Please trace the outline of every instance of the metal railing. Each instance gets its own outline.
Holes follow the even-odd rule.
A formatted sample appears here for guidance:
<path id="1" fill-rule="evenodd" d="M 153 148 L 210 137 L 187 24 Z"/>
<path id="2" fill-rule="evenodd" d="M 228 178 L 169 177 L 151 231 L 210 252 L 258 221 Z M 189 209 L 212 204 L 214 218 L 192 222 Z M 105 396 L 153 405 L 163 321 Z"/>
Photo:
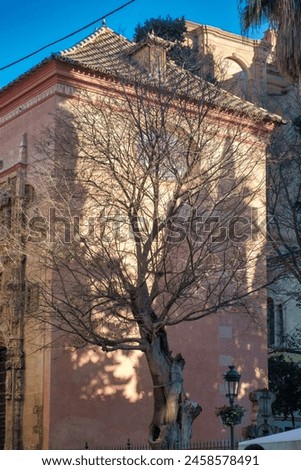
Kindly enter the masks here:
<path id="1" fill-rule="evenodd" d="M 93 446 L 86 442 L 84 448 L 86 450 L 149 450 L 150 446 L 146 443 L 138 443 L 132 442 L 129 437 L 126 442 L 127 443 L 122 444 L 102 445 Z M 214 441 L 195 441 L 190 444 L 189 450 L 231 450 L 231 444 L 230 440 L 216 440 Z M 235 448 L 237 448 L 237 444 L 236 442 Z"/>

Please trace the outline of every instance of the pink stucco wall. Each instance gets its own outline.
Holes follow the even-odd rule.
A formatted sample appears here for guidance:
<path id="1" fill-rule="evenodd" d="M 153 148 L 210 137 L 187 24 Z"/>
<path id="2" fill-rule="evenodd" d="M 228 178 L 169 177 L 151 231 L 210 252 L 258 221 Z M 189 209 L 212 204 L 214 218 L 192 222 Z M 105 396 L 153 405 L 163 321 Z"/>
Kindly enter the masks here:
<path id="1" fill-rule="evenodd" d="M 48 350 L 40 354 L 39 377 L 34 378 L 38 383 L 28 384 L 27 390 L 43 389 L 42 398 L 44 410 L 43 419 L 44 447 L 54 449 L 83 448 L 87 441 L 89 446 L 125 444 L 128 438 L 133 442 L 146 442 L 152 413 L 152 388 L 144 358 L 128 355 L 123 362 L 122 353 L 113 353 L 109 357 L 94 349 L 73 351 L 58 349 Z M 185 387 L 190 396 L 201 404 L 203 411 L 193 426 L 193 440 L 228 438 L 229 433 L 214 414 L 215 407 L 225 404 L 222 375 L 227 371 L 227 365 L 234 363 L 242 374 L 240 401 L 248 410 L 242 426 L 250 424 L 250 404 L 248 397 L 249 391 L 266 386 L 267 365 L 266 337 L 264 328 L 258 328 L 255 321 L 238 311 L 233 311 L 212 315 L 196 322 L 179 325 L 168 330 L 170 347 L 174 354 L 180 352 L 186 360 Z M 55 65 L 49 63 L 3 93 L 0 116 L 8 116 L 0 127 L 1 157 L 4 161 L 4 172 L 17 162 L 20 142 L 23 132 L 27 133 L 29 163 L 28 172 L 29 180 L 31 173 L 31 157 L 34 153 L 33 144 L 42 126 L 50 122 L 51 116 L 60 97 L 58 92 L 46 93 L 57 83 Z M 259 325 L 264 325 L 265 308 L 263 299 L 255 299 L 254 303 Z M 264 275 L 265 269 L 263 260 L 259 268 Z M 33 413 L 28 407 L 26 417 Z M 32 371 L 28 370 L 28 377 L 32 376 Z M 237 428 L 237 437 L 242 432 Z"/>

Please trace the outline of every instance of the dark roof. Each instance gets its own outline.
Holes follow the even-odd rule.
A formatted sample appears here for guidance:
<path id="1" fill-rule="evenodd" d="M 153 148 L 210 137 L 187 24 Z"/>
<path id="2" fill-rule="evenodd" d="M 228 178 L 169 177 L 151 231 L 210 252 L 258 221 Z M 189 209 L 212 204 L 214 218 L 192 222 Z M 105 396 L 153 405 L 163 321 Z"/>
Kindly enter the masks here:
<path id="1" fill-rule="evenodd" d="M 122 73 L 123 70 L 128 69 L 125 59 L 128 51 L 132 44 L 129 40 L 106 27 L 102 27 L 84 40 L 72 47 L 63 51 L 56 56 L 60 59 L 106 73 L 111 73 L 115 71 Z"/>
<path id="2" fill-rule="evenodd" d="M 137 44 L 130 41 L 121 35 L 106 27 L 102 27 L 84 40 L 72 47 L 63 51 L 57 55 L 57 58 L 64 61 L 108 74 L 126 78 L 137 76 L 138 68 L 132 58 L 134 52 L 147 43 L 160 45 L 165 48 L 167 41 L 149 35 L 149 41 L 145 40 Z M 172 60 L 167 60 L 166 69 L 166 77 L 165 84 L 174 90 L 174 84 L 182 84 L 182 93 L 196 97 L 199 90 L 202 89 L 202 98 L 204 98 L 204 83 L 206 83 L 207 95 L 211 101 L 214 94 L 217 107 L 227 109 L 237 113 L 245 114 L 255 120 L 263 120 L 278 123 L 283 123 L 282 118 L 278 115 L 269 113 L 268 111 L 242 99 L 224 90 L 219 89 L 218 94 L 213 84 L 207 82 L 177 65 Z"/>
<path id="3" fill-rule="evenodd" d="M 85 39 L 72 47 L 53 55 L 28 71 L 6 86 L 1 91 L 12 86 L 24 77 L 32 73 L 43 64 L 53 59 L 89 69 L 98 72 L 124 79 L 131 80 L 135 77 L 141 80 L 143 75 L 138 62 L 134 60 L 135 51 L 148 43 L 157 45 L 167 49 L 166 41 L 151 35 L 148 39 L 136 44 L 107 27 L 103 26 Z M 207 100 L 218 108 L 223 109 L 247 116 L 257 121 L 265 121 L 277 123 L 284 123 L 279 115 L 273 114 L 224 90 L 218 88 L 177 65 L 171 60 L 166 61 L 166 75 L 164 86 L 188 97 L 198 99 Z M 144 72 L 146 82 L 156 86 L 155 78 L 150 82 L 149 74 Z"/>

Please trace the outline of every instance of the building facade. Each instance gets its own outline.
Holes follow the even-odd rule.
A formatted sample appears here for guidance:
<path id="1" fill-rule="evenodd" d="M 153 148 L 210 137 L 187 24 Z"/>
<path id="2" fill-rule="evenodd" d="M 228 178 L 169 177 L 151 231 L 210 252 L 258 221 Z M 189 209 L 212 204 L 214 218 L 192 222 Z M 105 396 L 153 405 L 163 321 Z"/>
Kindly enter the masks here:
<path id="1" fill-rule="evenodd" d="M 293 275 L 291 270 L 283 267 L 279 253 L 288 250 L 288 253 L 299 250 L 298 235 L 294 220 L 298 219 L 299 215 L 296 209 L 292 209 L 298 197 L 299 185 L 299 170 L 297 164 L 295 171 L 291 165 L 282 178 L 277 171 L 278 164 L 283 162 L 282 173 L 286 161 L 290 161 L 298 152 L 298 138 L 296 138 L 296 128 L 292 124 L 299 115 L 299 93 L 294 84 L 279 74 L 274 59 L 274 50 L 277 36 L 269 29 L 261 40 L 254 40 L 227 32 L 214 27 L 187 22 L 187 39 L 200 56 L 211 54 L 213 58 L 211 76 L 221 81 L 221 85 L 243 98 L 282 116 L 287 124 L 270 149 L 269 164 L 271 169 L 268 176 L 278 183 L 278 189 L 272 188 L 272 180 L 268 181 L 270 205 L 270 217 L 276 216 L 279 225 L 271 228 L 279 252 L 272 249 L 268 261 L 268 273 L 269 282 L 274 281 L 268 289 L 267 307 L 268 321 L 268 341 L 269 353 L 283 354 L 296 362 L 300 362 L 300 330 L 301 322 L 299 270 Z M 281 427 L 290 425 L 278 419 L 277 426 Z M 288 193 L 284 190 L 288 185 L 290 189 Z M 285 273 L 280 276 L 281 268 Z M 293 262 L 298 263 L 297 257 Z"/>
<path id="2" fill-rule="evenodd" d="M 30 256 L 27 250 L 28 239 L 24 236 L 26 223 L 39 207 L 36 173 L 41 170 L 37 143 L 43 130 L 56 126 L 57 111 L 63 104 L 74 103 L 79 91 L 103 97 L 121 96 L 124 85 L 124 76 L 130 83 L 127 66 L 146 69 L 153 80 L 154 90 L 160 73 L 177 72 L 176 66 L 169 65 L 164 47 L 152 39 L 138 46 L 104 27 L 79 44 L 40 64 L 1 91 L 0 126 L 1 150 L 0 191 L 0 211 L 2 236 L 1 257 L 0 355 L 0 446 L 7 449 L 52 449 L 83 448 L 86 441 L 90 446 L 123 444 L 129 437 L 134 442 L 146 441 L 152 414 L 152 398 L 154 391 L 142 352 L 137 351 L 129 352 L 119 351 L 104 353 L 94 346 L 77 349 L 64 346 L 50 347 L 57 336 L 56 331 L 35 320 L 35 313 L 42 310 L 38 284 L 48 280 L 47 273 L 37 270 L 36 253 Z M 239 399 L 247 410 L 243 426 L 251 422 L 250 391 L 267 387 L 266 294 L 263 290 L 259 295 L 255 288 L 258 276 L 262 280 L 266 279 L 265 258 L 255 254 L 259 264 L 246 266 L 246 283 L 253 282 L 252 315 L 242 314 L 239 305 L 223 309 L 196 322 L 186 322 L 168 328 L 171 349 L 181 352 L 186 361 L 184 378 L 189 396 L 200 402 L 203 410 L 193 427 L 193 440 L 227 438 L 228 432 L 215 415 L 215 408 L 224 404 L 223 375 L 231 364 L 237 365 L 242 375 L 242 381 Z M 225 129 L 234 131 L 238 128 L 237 113 L 249 133 L 248 139 L 256 149 L 257 173 L 252 174 L 253 181 L 265 179 L 265 151 L 269 136 L 275 125 L 282 123 L 280 118 L 230 94 L 224 93 L 219 98 L 223 103 L 210 103 L 210 118 L 218 127 L 223 144 L 227 143 Z M 211 44 L 216 34 L 225 35 L 221 31 L 198 26 L 196 40 L 194 26 L 189 24 L 189 37 L 200 42 L 206 31 L 211 33 Z M 263 218 L 265 213 L 265 188 L 263 185 L 253 201 Z M 257 84 L 263 77 L 255 73 L 247 79 Z M 245 249 L 248 256 L 253 251 L 248 239 Z M 254 161 L 255 152 L 246 153 L 245 158 Z M 229 44 L 235 42 L 240 49 L 238 38 L 229 37 Z M 122 81 L 116 72 L 126 67 Z M 269 46 L 265 43 L 263 50 L 268 56 Z M 237 54 L 234 63 L 243 65 Z M 231 60 L 228 51 L 224 58 Z M 263 238 L 257 249 L 265 243 Z M 228 45 L 224 37 L 224 48 Z"/>

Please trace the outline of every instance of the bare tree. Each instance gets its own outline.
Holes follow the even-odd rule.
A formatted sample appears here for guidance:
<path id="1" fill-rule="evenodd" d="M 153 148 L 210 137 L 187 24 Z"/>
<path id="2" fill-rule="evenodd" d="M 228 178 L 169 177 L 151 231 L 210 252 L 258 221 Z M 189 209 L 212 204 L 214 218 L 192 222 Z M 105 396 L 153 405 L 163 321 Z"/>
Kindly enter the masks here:
<path id="1" fill-rule="evenodd" d="M 269 150 L 267 179 L 268 189 L 269 238 L 270 250 L 268 265 L 269 278 L 271 282 L 270 299 L 270 308 L 269 335 L 272 342 L 272 352 L 277 350 L 289 352 L 300 350 L 300 329 L 301 325 L 300 290 L 301 273 L 300 268 L 300 211 L 299 206 L 300 194 L 300 178 L 301 174 L 300 159 L 300 96 L 298 86 L 291 86 L 283 97 L 275 96 L 270 103 L 270 107 L 275 108 L 276 103 L 282 115 L 286 121 L 286 125 L 281 127 L 274 133 Z"/>
<path id="2" fill-rule="evenodd" d="M 264 149 L 272 123 L 269 115 L 185 72 L 166 79 L 163 74 L 151 79 L 140 76 L 127 81 L 119 79 L 106 97 L 96 89 L 88 93 L 78 93 L 60 103 L 53 127 L 46 128 L 37 145 L 35 168 L 36 205 L 26 211 L 26 241 L 21 247 L 33 261 L 29 281 L 32 287 L 39 286 L 39 309 L 34 313 L 42 322 L 54 326 L 65 335 L 70 344 L 94 344 L 106 352 L 118 350 L 139 350 L 145 354 L 153 385 L 154 411 L 150 427 L 149 442 L 153 448 L 186 448 L 189 444 L 192 424 L 202 408 L 185 394 L 183 383 L 184 358 L 180 354 L 172 355 L 168 345 L 166 329 L 182 322 L 195 321 L 229 307 L 245 307 L 246 314 L 253 315 L 251 298 L 266 282 L 265 271 L 260 269 L 264 247 L 264 236 L 252 221 L 254 206 L 263 218 L 265 214 L 265 172 Z"/>
<path id="3" fill-rule="evenodd" d="M 301 188 L 300 181 L 301 175 L 300 152 L 300 121 L 299 117 L 294 117 L 286 127 L 275 134 L 270 149 L 270 154 L 268 171 L 269 191 L 269 204 L 270 222 L 269 226 L 270 244 L 272 248 L 271 260 L 275 270 L 281 274 L 290 275 L 299 285 L 301 282 L 301 237 Z"/>

